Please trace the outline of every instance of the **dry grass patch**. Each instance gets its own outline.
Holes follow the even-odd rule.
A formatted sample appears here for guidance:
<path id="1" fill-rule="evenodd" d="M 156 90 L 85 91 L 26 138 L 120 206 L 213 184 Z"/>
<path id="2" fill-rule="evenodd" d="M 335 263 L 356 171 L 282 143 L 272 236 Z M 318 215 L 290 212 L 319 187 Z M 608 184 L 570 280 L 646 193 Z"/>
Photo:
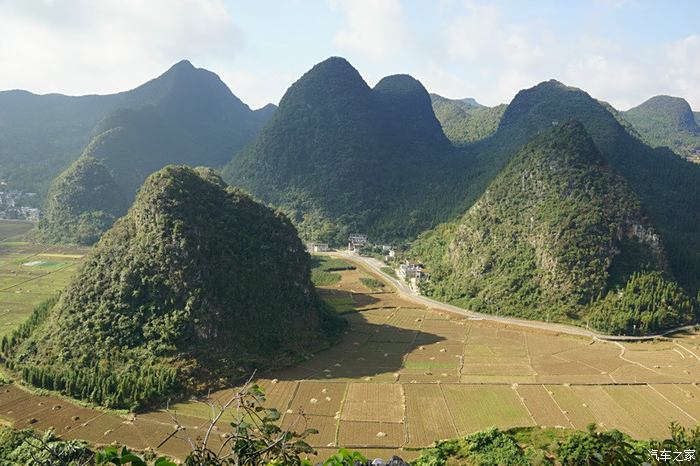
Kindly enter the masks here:
<path id="1" fill-rule="evenodd" d="M 541 385 L 519 385 L 517 391 L 537 424 L 541 426 L 552 427 L 572 427 L 567 417 L 559 407 L 549 390 Z"/>
<path id="2" fill-rule="evenodd" d="M 446 402 L 460 436 L 485 429 L 493 426 L 501 428 L 508 428 L 516 426 L 528 426 L 535 425 L 517 393 L 511 386 L 505 385 L 494 386 L 453 384 L 444 384 L 442 388 Z"/>
<path id="3" fill-rule="evenodd" d="M 406 415 L 408 435 L 407 445 L 414 447 L 425 447 L 433 444 L 436 440 L 454 438 L 457 434 L 452 422 L 450 414 L 442 394 L 440 385 L 435 384 L 411 384 L 403 386 L 406 398 Z"/>
<path id="4" fill-rule="evenodd" d="M 404 425 L 400 423 L 384 422 L 366 422 L 348 421 L 342 420 L 339 427 L 338 441 L 340 445 L 353 448 L 364 447 L 393 447 L 398 448 L 402 446 L 406 443 Z"/>
<path id="5" fill-rule="evenodd" d="M 335 416 L 340 410 L 341 404 L 347 387 L 347 383 L 332 383 L 303 381 L 300 382 L 295 395 L 290 404 L 290 409 L 294 412 L 299 412 L 314 415 Z"/>

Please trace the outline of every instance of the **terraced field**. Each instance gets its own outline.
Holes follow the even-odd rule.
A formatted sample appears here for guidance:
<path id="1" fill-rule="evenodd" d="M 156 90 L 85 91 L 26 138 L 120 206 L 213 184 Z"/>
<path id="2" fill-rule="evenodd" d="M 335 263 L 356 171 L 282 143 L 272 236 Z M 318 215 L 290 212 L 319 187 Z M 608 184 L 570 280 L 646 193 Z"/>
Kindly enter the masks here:
<path id="1" fill-rule="evenodd" d="M 611 343 L 468 318 L 424 307 L 402 300 L 386 286 L 384 292 L 372 292 L 361 282 L 370 272 L 355 270 L 341 272 L 341 279 L 321 291 L 351 323 L 340 344 L 287 369 L 263 375 L 258 381 L 266 390 L 269 404 L 281 409 L 283 425 L 299 431 L 311 426 L 321 431 L 309 440 L 324 456 L 341 446 L 358 449 L 373 457 L 403 449 L 401 455 L 410 459 L 418 454 L 410 449 L 428 446 L 437 439 L 454 437 L 494 426 L 505 427 L 539 425 L 584 429 L 592 421 L 604 429 L 617 428 L 638 438 L 665 437 L 670 420 L 694 427 L 700 419 L 700 334 L 688 333 L 662 340 L 636 343 Z M 124 442 L 135 448 L 154 447 L 167 454 L 178 456 L 187 451 L 186 434 L 196 438 L 211 415 L 210 407 L 195 400 L 171 406 L 170 411 L 124 416 L 76 407 L 60 398 L 40 397 L 10 386 L 0 390 L 0 416 L 15 422 L 15 426 L 56 427 L 61 435 L 103 443 Z M 174 428 L 173 414 L 186 429 L 170 438 Z M 231 395 L 231 390 L 214 393 L 210 398 L 222 400 Z M 222 424 L 217 432 L 222 435 L 226 427 Z"/>

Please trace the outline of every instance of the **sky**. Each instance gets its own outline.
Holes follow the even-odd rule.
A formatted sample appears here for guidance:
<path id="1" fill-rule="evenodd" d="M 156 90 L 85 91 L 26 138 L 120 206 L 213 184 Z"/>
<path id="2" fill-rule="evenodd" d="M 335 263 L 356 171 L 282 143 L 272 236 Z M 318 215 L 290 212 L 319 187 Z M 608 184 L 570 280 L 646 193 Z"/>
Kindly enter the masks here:
<path id="1" fill-rule="evenodd" d="M 288 87 L 315 64 L 330 56 L 342 56 L 350 61 L 370 85 L 389 74 L 408 73 L 420 80 L 428 90 L 451 98 L 473 97 L 485 105 L 508 103 L 519 90 L 553 78 L 582 89 L 620 109 L 630 108 L 654 95 L 667 94 L 686 98 L 697 112 L 700 108 L 700 0 L 587 0 L 491 1 L 479 0 L 12 0 L 0 0 L 0 89 L 25 89 L 38 93 L 58 92 L 68 94 L 108 93 L 130 89 L 158 75 L 180 59 L 189 59 L 194 65 L 216 72 L 237 96 L 254 108 L 278 102 Z"/>

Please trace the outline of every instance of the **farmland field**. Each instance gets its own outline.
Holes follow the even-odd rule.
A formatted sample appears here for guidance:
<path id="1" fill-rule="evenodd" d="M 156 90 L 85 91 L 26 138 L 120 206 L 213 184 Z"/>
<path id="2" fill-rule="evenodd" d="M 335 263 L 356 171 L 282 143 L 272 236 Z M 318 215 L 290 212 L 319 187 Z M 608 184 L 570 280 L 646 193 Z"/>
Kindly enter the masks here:
<path id="1" fill-rule="evenodd" d="M 373 275 L 359 267 L 355 270 L 333 271 L 340 276 L 319 291 L 351 324 L 339 344 L 289 368 L 261 374 L 258 383 L 266 389 L 268 404 L 281 410 L 283 426 L 303 430 L 308 426 L 322 431 L 309 439 L 323 456 L 342 446 L 358 449 L 370 456 L 387 456 L 396 451 L 408 460 L 418 455 L 412 448 L 426 447 L 441 438 L 456 437 L 493 426 L 506 427 L 541 425 L 584 429 L 591 422 L 605 429 L 616 428 L 640 438 L 665 436 L 671 420 L 690 427 L 700 421 L 700 335 L 691 332 L 651 342 L 615 343 L 468 318 L 405 300 L 386 286 L 379 291 L 362 283 Z M 195 437 L 211 415 L 211 408 L 198 401 L 181 402 L 164 411 L 126 416 L 90 410 L 55 397 L 41 397 L 12 386 L 0 387 L 0 416 L 13 422 L 17 427 L 54 425 L 61 435 L 103 443 L 117 441 L 138 448 L 150 446 L 177 457 L 188 450 L 183 435 Z M 0 257 L 0 284 L 34 290 L 26 293 L 0 292 L 0 308 L 12 306 L 12 298 L 51 293 L 65 283 L 79 259 L 70 257 L 71 251 L 38 251 L 36 246 L 11 243 Z M 0 321 L 1 328 L 11 328 L 27 313 L 5 314 Z M 187 429 L 170 439 L 174 423 L 173 416 Z M 231 390 L 211 394 L 213 399 L 224 400 Z M 13 285 L 13 272 L 29 274 Z M 22 266 L 38 260 L 42 265 Z"/>

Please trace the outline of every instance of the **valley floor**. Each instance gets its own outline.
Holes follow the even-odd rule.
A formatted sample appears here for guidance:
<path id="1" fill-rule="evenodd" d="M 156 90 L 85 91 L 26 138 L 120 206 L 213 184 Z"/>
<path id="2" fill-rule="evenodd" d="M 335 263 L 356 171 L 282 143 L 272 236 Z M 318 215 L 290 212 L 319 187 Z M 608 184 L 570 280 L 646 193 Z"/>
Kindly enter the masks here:
<path id="1" fill-rule="evenodd" d="M 396 454 L 410 460 L 419 453 L 410 449 L 430 446 L 435 440 L 456 437 L 492 426 L 507 427 L 536 425 L 583 429 L 593 421 L 603 429 L 617 428 L 637 438 L 665 438 L 671 420 L 686 426 L 696 426 L 700 419 L 700 335 L 690 332 L 646 342 L 605 342 L 588 337 L 470 318 L 405 299 L 388 287 L 383 291 L 371 290 L 360 278 L 375 274 L 370 270 L 341 271 L 341 280 L 320 290 L 324 298 L 348 319 L 350 325 L 340 344 L 288 369 L 265 374 L 257 381 L 266 389 L 268 404 L 281 409 L 283 426 L 299 431 L 311 426 L 321 432 L 309 439 L 323 457 L 344 446 L 359 450 L 371 457 Z M 115 442 L 139 449 L 150 447 L 180 458 L 189 450 L 185 437 L 202 436 L 212 410 L 207 405 L 195 400 L 171 406 L 170 410 L 134 415 L 123 415 L 81 407 L 59 397 L 38 395 L 13 385 L 0 386 L 0 417 L 18 428 L 56 429 L 59 435 L 103 444 Z M 224 400 L 232 394 L 231 389 L 212 394 L 212 400 Z M 216 430 L 218 443 L 228 424 L 223 421 Z M 175 419 L 187 429 L 174 434 Z M 0 295 L 0 309 L 9 297 Z"/>

